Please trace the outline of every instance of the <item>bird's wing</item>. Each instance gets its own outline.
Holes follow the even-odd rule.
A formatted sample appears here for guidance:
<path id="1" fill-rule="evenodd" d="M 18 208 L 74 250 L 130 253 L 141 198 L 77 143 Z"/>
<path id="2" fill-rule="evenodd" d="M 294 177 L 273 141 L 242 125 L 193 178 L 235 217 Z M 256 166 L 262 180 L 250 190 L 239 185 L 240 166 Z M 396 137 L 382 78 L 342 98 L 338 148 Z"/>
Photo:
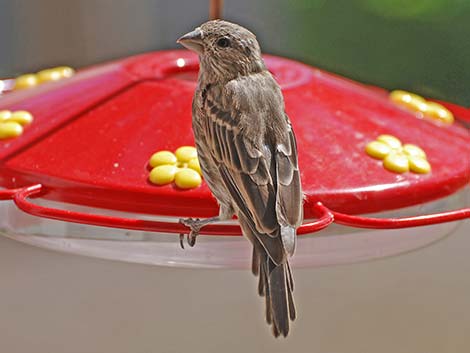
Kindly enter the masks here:
<path id="1" fill-rule="evenodd" d="M 202 126 L 211 150 L 211 155 L 218 167 L 224 182 L 239 211 L 251 222 L 250 227 L 275 263 L 280 263 L 284 260 L 286 252 L 292 254 L 295 244 L 295 229 L 302 220 L 302 197 L 295 142 L 295 138 L 287 118 L 284 114 L 282 96 L 267 85 L 258 85 L 248 90 L 226 91 L 222 100 L 219 96 L 220 92 L 208 92 L 205 103 L 205 120 Z M 267 132 L 267 120 L 274 120 L 279 117 L 261 116 L 272 111 L 282 111 L 281 122 L 286 125 L 280 136 L 271 136 Z M 266 109 L 271 104 L 280 104 L 279 109 Z"/>
<path id="2" fill-rule="evenodd" d="M 276 210 L 278 221 L 281 227 L 281 234 L 284 246 L 291 256 L 295 249 L 295 230 L 301 223 L 303 219 L 303 195 L 301 187 L 300 174 L 298 166 L 297 149 L 295 136 L 290 124 L 288 122 L 288 130 L 287 137 L 282 141 L 277 144 L 275 153 L 276 163 L 277 196 L 276 199 Z"/>

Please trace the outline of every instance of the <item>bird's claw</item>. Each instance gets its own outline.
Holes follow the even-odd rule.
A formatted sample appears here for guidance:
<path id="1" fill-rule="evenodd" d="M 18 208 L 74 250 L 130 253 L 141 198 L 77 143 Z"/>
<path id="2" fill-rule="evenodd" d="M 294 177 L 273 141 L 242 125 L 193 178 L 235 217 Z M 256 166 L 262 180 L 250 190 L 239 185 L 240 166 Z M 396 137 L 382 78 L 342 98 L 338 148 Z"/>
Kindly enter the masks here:
<path id="1" fill-rule="evenodd" d="M 188 235 L 187 233 L 187 242 L 190 247 L 192 247 L 195 245 L 197 236 L 199 235 L 200 230 L 202 226 L 199 219 L 187 218 L 189 219 L 180 219 L 180 223 L 190 228 L 190 231 Z M 183 250 L 184 248 L 184 240 L 185 234 L 181 232 L 180 237 L 180 245 Z"/>

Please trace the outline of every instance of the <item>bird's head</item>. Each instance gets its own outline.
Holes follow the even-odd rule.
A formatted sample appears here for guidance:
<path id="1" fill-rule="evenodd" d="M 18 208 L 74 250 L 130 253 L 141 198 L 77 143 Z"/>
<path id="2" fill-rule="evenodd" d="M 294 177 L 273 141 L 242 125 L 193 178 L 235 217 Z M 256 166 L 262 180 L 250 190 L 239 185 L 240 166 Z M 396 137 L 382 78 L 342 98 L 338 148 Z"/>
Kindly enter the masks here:
<path id="1" fill-rule="evenodd" d="M 213 20 L 205 23 L 191 32 L 179 38 L 177 42 L 199 54 L 201 65 L 201 71 L 211 79 L 217 81 L 226 80 L 230 80 L 237 77 L 261 71 L 265 69 L 259 45 L 254 34 L 240 25 L 221 20 Z"/>

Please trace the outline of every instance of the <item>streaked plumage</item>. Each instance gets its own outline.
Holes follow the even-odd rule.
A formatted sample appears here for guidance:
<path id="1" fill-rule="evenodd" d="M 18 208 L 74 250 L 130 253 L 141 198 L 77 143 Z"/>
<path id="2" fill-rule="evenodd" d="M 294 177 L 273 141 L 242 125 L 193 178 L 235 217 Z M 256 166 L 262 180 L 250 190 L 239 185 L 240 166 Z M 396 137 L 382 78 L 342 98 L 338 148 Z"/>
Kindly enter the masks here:
<path id="1" fill-rule="evenodd" d="M 193 99 L 193 129 L 200 162 L 204 178 L 220 205 L 220 212 L 218 220 L 229 219 L 235 214 L 239 220 L 243 233 L 253 244 L 252 272 L 259 277 L 259 294 L 266 298 L 266 321 L 273 326 L 274 336 L 287 335 L 289 331 L 289 320 L 294 320 L 296 315 L 292 296 L 293 282 L 288 259 L 295 251 L 296 229 L 303 221 L 302 195 L 295 137 L 289 119 L 285 113 L 283 97 L 280 88 L 264 65 L 256 37 L 242 26 L 218 20 L 208 22 L 179 39 L 180 43 L 199 53 L 200 67 L 198 86 Z M 205 222 L 185 222 L 197 232 Z"/>

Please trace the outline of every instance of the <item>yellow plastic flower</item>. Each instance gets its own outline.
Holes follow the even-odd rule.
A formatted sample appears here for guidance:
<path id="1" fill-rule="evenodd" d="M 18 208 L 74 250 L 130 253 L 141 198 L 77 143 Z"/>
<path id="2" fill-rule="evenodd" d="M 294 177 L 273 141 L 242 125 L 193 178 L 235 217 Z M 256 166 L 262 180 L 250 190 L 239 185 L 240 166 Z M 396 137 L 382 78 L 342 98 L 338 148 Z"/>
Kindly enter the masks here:
<path id="1" fill-rule="evenodd" d="M 5 139 L 13 138 L 23 135 L 24 127 L 32 123 L 33 119 L 32 114 L 26 111 L 16 111 L 12 112 L 8 110 L 2 110 L 0 113 L 0 140 Z"/>
<path id="2" fill-rule="evenodd" d="M 407 109 L 417 113 L 421 113 L 423 117 L 428 118 L 432 120 L 436 120 L 446 124 L 452 124 L 454 121 L 454 117 L 452 113 L 446 108 L 442 105 L 438 103 L 426 100 L 422 97 L 413 93 L 408 92 L 401 90 L 393 90 L 389 96 L 390 100 L 403 107 Z"/>
<path id="3" fill-rule="evenodd" d="M 401 141 L 394 136 L 385 134 L 379 136 L 376 140 L 367 144 L 365 150 L 368 155 L 374 158 L 382 160 L 384 168 L 395 173 L 404 173 L 410 171 L 421 174 L 428 174 L 431 170 L 431 166 L 427 160 L 425 152 L 418 146 L 411 144 L 402 145 Z"/>
<path id="4" fill-rule="evenodd" d="M 43 83 L 51 81 L 55 81 L 73 76 L 75 74 L 75 70 L 73 68 L 66 66 L 57 67 L 43 70 L 42 70 L 37 73 L 33 74 L 25 74 L 20 76 L 15 79 L 14 90 L 26 89 L 31 88 Z"/>
<path id="5" fill-rule="evenodd" d="M 202 175 L 195 147 L 191 146 L 181 146 L 174 153 L 169 151 L 159 151 L 153 154 L 149 160 L 149 164 L 152 169 L 149 175 L 150 182 L 157 185 L 166 185 L 174 182 L 177 187 L 181 189 L 191 189 L 200 186 L 202 182 L 201 174 Z"/>

